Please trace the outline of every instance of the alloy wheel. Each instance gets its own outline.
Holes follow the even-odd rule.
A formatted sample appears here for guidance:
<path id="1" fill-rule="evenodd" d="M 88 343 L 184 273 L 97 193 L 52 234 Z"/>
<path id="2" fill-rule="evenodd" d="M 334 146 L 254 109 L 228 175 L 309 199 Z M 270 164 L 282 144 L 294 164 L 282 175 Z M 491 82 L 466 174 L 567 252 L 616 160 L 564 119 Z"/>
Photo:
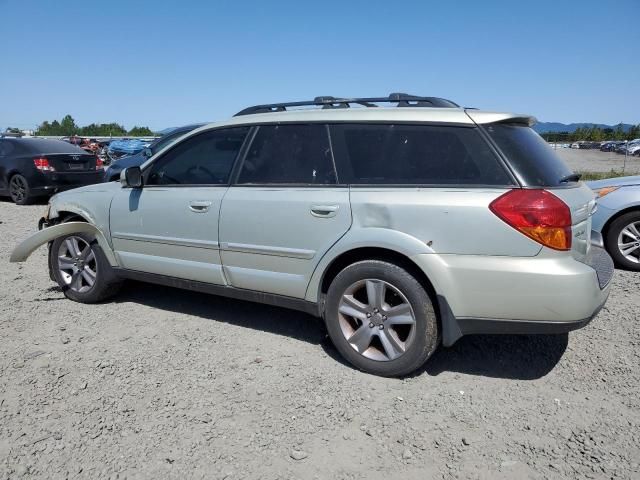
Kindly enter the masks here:
<path id="1" fill-rule="evenodd" d="M 412 306 L 399 289 L 387 282 L 377 279 L 365 279 L 354 283 L 347 288 L 341 298 L 338 310 L 340 328 L 344 337 L 352 348 L 365 357 L 377 361 L 390 361 L 401 357 L 409 348 L 415 339 L 416 329 L 416 319 Z"/>
<path id="2" fill-rule="evenodd" d="M 633 263 L 640 263 L 640 221 L 635 221 L 624 227 L 620 232 L 617 240 L 618 250 L 625 259 Z"/>
<path id="3" fill-rule="evenodd" d="M 11 179 L 9 188 L 11 197 L 13 201 L 17 203 L 23 201 L 27 195 L 28 186 L 25 179 L 20 175 L 14 175 Z"/>
<path id="4" fill-rule="evenodd" d="M 94 286 L 98 272 L 96 256 L 88 242 L 82 238 L 77 236 L 71 236 L 66 238 L 59 247 L 57 261 L 60 276 L 65 283 L 72 290 L 79 293 L 84 293 L 90 290 Z"/>

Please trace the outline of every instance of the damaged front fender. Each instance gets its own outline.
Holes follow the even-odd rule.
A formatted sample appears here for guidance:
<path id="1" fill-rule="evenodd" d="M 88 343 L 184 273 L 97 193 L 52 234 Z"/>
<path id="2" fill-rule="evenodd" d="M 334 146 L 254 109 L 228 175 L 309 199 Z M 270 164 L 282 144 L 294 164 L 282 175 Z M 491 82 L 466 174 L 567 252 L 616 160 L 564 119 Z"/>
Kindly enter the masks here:
<path id="1" fill-rule="evenodd" d="M 83 222 L 68 222 L 42 229 L 19 244 L 13 251 L 10 258 L 10 262 L 14 263 L 19 262 L 24 262 L 38 247 L 51 241 L 58 237 L 70 235 L 76 233 L 85 233 L 95 235 L 98 242 L 111 266 L 117 267 L 118 265 L 115 256 L 102 232 L 95 226 L 89 223 Z"/>

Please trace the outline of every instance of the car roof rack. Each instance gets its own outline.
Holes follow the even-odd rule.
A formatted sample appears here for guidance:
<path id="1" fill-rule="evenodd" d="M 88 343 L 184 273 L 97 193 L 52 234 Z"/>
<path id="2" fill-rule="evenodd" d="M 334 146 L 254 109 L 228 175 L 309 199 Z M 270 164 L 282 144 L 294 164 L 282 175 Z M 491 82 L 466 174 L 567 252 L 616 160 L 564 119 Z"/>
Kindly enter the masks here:
<path id="1" fill-rule="evenodd" d="M 459 108 L 459 105 L 447 99 L 435 97 L 424 97 L 401 93 L 393 93 L 386 97 L 348 98 L 338 98 L 330 96 L 320 96 L 311 101 L 305 101 L 257 105 L 245 108 L 233 116 L 238 116 L 261 113 L 283 112 L 292 107 L 315 106 L 320 106 L 324 109 L 343 108 L 350 108 L 352 104 L 368 107 L 377 107 L 376 103 L 396 103 L 398 107 L 416 107 Z"/>

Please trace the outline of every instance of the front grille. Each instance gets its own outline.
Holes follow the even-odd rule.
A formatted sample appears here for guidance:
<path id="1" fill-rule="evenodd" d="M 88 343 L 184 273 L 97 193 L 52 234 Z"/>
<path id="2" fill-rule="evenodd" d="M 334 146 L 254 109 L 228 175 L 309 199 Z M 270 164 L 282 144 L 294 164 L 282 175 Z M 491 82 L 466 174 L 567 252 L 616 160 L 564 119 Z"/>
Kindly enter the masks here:
<path id="1" fill-rule="evenodd" d="M 588 255 L 586 263 L 596 271 L 599 285 L 601 289 L 605 288 L 609 283 L 613 276 L 614 270 L 614 264 L 608 253 L 602 248 L 592 244 Z"/>

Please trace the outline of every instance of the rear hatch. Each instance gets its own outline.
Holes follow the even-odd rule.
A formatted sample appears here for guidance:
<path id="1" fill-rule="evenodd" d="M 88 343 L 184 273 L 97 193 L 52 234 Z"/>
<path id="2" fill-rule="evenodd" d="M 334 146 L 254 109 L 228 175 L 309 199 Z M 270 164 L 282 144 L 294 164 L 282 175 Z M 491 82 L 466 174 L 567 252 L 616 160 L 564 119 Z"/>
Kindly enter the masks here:
<path id="1" fill-rule="evenodd" d="M 521 185 L 525 188 L 534 188 L 547 190 L 562 200 L 570 208 L 572 228 L 571 254 L 579 261 L 586 262 L 590 247 L 591 235 L 591 216 L 595 209 L 595 196 L 592 190 L 582 182 L 579 178 L 534 130 L 530 128 L 526 116 L 515 119 L 481 125 L 501 153 Z M 474 116 L 472 112 L 468 112 L 472 120 Z"/>

